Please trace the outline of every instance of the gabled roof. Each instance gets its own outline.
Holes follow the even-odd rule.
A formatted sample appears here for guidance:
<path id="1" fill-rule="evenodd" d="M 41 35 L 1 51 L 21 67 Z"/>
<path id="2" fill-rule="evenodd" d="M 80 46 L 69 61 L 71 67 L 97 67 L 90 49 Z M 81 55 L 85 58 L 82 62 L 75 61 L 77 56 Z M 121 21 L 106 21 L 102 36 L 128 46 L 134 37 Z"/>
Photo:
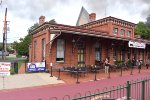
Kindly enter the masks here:
<path id="1" fill-rule="evenodd" d="M 33 30 L 31 34 L 33 35 L 43 30 L 48 28 L 49 30 L 50 28 L 50 32 L 59 32 L 71 34 L 83 35 L 88 36 L 96 37 L 100 37 L 108 39 L 120 40 L 129 41 L 134 41 L 141 42 L 145 43 L 150 44 L 150 41 L 149 40 L 139 39 L 135 39 L 137 38 L 133 39 L 126 37 L 124 37 L 116 36 L 108 34 L 108 32 L 106 31 L 102 31 L 98 30 L 100 31 L 85 28 L 83 27 L 78 26 L 74 26 L 59 24 L 52 24 L 48 22 L 46 22 L 37 28 Z"/>
<path id="2" fill-rule="evenodd" d="M 91 36 L 96 37 L 100 37 L 110 39 L 120 40 L 129 41 L 134 41 L 141 42 L 145 43 L 150 44 L 150 41 L 149 40 L 139 39 L 134 39 L 127 37 L 123 37 L 119 36 L 109 35 L 107 31 L 98 31 L 90 29 L 88 29 L 76 26 L 72 26 L 60 24 L 54 24 L 50 26 L 54 28 L 50 28 L 52 29 L 50 30 L 55 32 L 56 31 L 60 31 L 66 33 L 74 34 L 81 35 Z"/>
<path id="3" fill-rule="evenodd" d="M 76 26 L 79 26 L 85 24 L 89 22 L 89 14 L 85 8 L 83 7 L 82 7 L 77 21 Z"/>

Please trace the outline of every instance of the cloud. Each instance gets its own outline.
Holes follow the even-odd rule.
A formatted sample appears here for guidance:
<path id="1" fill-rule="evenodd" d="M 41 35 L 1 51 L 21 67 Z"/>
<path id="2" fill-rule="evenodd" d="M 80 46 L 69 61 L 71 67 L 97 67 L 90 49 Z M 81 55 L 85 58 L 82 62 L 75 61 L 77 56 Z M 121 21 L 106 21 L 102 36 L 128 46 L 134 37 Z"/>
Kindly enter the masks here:
<path id="1" fill-rule="evenodd" d="M 10 26 L 10 32 L 8 36 L 9 40 L 8 41 L 12 42 L 18 38 L 18 36 L 23 37 L 26 35 L 27 35 L 27 29 L 33 25 L 34 23 L 38 22 L 38 20 L 39 16 L 43 15 L 46 16 L 46 21 L 48 21 L 55 18 L 56 22 L 63 24 L 75 25 L 80 10 L 82 6 L 82 1 L 80 0 L 75 0 L 77 1 L 71 0 L 33 0 L 35 1 L 31 0 L 3 0 L 3 3 L 0 9 L 0 16 L 4 16 L 2 17 L 0 17 L 0 21 L 2 22 L 4 19 L 5 8 L 7 7 L 8 9 L 8 13 L 7 20 L 10 21 L 9 28 Z M 0 33 L 0 43 L 2 40 L 2 36 Z M 3 27 L 3 23 L 1 23 L 0 22 L 0 27 Z M 0 32 L 3 32 L 2 28 L 0 28 Z"/>
<path id="2" fill-rule="evenodd" d="M 78 4 L 82 1 L 83 1 L 83 5 L 88 9 L 88 11 L 92 12 L 96 12 L 99 18 L 105 17 L 105 15 L 108 16 L 112 15 L 112 13 L 117 12 L 118 10 L 122 10 L 123 12 L 127 12 L 129 15 L 140 14 L 140 16 L 145 18 L 146 17 L 150 14 L 150 0 L 113 0 L 75 0 L 77 1 L 71 0 L 33 0 L 3 0 L 4 4 L 6 4 L 8 8 L 13 15 L 18 17 L 33 20 L 38 19 L 38 17 L 42 15 L 49 16 L 54 16 L 58 13 L 61 12 L 61 8 L 59 12 L 56 12 L 56 10 L 55 9 L 60 7 L 60 8 L 64 6 L 65 7 L 71 5 L 73 6 L 73 4 Z M 122 12 L 120 11 L 118 12 Z"/>
<path id="3" fill-rule="evenodd" d="M 114 0 L 116 1 L 112 0 L 84 0 L 89 7 L 90 10 L 94 11 L 100 16 L 106 17 L 105 16 L 106 13 L 108 15 L 106 16 L 111 16 L 111 14 L 119 11 L 120 13 L 122 9 L 122 13 L 126 12 L 130 15 L 133 15 L 140 14 L 140 16 L 145 18 L 146 17 L 150 14 L 150 0 Z M 119 13 L 118 15 L 120 15 Z"/>
<path id="4" fill-rule="evenodd" d="M 140 21 L 143 21 L 150 13 L 150 0 L 1 0 L 3 1 L 1 5 L 0 6 L 0 17 L 0 21 L 3 22 L 4 18 L 4 13 L 6 6 L 8 9 L 8 21 L 10 21 L 10 34 L 14 34 L 9 36 L 15 36 L 16 32 L 17 33 L 16 37 L 20 34 L 24 36 L 27 34 L 27 29 L 31 26 L 38 21 L 39 16 L 43 15 L 46 16 L 46 21 L 48 20 L 55 19 L 58 23 L 71 25 L 75 25 L 76 22 L 80 12 L 82 6 L 84 6 L 86 10 L 90 13 L 95 12 L 97 15 L 97 19 L 100 19 L 107 16 L 112 16 L 129 21 L 136 23 Z M 2 27 L 3 27 L 3 23 L 1 23 L 0 22 L 0 27 Z M 0 32 L 3 32 L 1 28 L 0 28 Z M 2 36 L 0 33 L 0 38 L 2 38 Z"/>
<path id="5" fill-rule="evenodd" d="M 144 10 L 143 9 L 142 15 L 146 16 L 144 15 L 150 15 L 150 0 L 142 0 L 142 1 L 145 5 L 146 6 L 148 7 Z"/>
<path id="6" fill-rule="evenodd" d="M 65 4 L 69 3 L 69 0 L 5 0 L 3 1 L 5 5 L 6 4 L 9 10 L 13 15 L 18 17 L 19 16 L 20 18 L 24 18 L 28 19 L 33 20 L 37 19 L 40 15 L 45 15 L 50 14 L 48 15 L 53 15 L 54 13 L 53 11 L 58 4 L 61 3 L 62 5 Z"/>

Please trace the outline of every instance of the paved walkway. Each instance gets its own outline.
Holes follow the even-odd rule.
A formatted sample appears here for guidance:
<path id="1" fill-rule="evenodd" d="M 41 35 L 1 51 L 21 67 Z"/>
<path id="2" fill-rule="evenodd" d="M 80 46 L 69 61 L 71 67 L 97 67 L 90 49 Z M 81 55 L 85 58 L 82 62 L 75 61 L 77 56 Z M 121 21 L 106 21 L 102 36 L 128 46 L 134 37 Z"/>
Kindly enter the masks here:
<path id="1" fill-rule="evenodd" d="M 0 76 L 0 90 L 7 89 L 23 88 L 26 87 L 40 86 L 43 85 L 54 84 L 65 83 L 61 80 L 57 80 L 57 78 L 55 77 L 49 77 L 51 76 L 47 73 L 33 73 L 31 74 L 18 74 L 9 76 L 5 76 L 5 77 Z"/>

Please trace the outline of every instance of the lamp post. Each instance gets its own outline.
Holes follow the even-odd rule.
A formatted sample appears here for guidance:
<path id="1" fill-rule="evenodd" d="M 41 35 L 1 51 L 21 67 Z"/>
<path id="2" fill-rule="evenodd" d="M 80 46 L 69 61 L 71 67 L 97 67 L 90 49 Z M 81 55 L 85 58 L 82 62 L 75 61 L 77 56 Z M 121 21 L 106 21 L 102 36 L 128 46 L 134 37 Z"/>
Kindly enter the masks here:
<path id="1" fill-rule="evenodd" d="M 60 77 L 60 67 L 58 70 L 58 76 L 57 80 L 61 80 Z"/>
<path id="2" fill-rule="evenodd" d="M 97 81 L 97 76 L 96 78 L 97 73 L 96 68 L 96 64 L 94 68 L 95 76 L 94 81 Z"/>
<path id="3" fill-rule="evenodd" d="M 133 75 L 133 64 L 131 67 L 131 71 L 130 75 Z"/>
<path id="4" fill-rule="evenodd" d="M 81 83 L 79 81 L 79 68 L 77 68 L 77 77 L 76 84 L 77 84 Z"/>
<path id="5" fill-rule="evenodd" d="M 50 73 L 51 73 L 50 77 L 53 77 L 52 72 L 52 63 L 50 63 L 50 69 L 51 67 Z"/>

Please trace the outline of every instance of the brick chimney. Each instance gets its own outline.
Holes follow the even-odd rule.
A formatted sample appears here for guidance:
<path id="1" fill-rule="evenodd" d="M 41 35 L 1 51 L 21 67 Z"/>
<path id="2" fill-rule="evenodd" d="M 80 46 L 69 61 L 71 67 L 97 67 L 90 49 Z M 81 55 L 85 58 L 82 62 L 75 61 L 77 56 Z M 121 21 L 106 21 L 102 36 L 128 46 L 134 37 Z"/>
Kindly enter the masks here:
<path id="1" fill-rule="evenodd" d="M 40 16 L 39 19 L 39 25 L 42 25 L 45 21 L 45 16 Z"/>
<path id="2" fill-rule="evenodd" d="M 90 15 L 89 13 L 89 18 L 90 22 L 97 20 L 96 19 L 96 13 L 91 13 Z"/>

